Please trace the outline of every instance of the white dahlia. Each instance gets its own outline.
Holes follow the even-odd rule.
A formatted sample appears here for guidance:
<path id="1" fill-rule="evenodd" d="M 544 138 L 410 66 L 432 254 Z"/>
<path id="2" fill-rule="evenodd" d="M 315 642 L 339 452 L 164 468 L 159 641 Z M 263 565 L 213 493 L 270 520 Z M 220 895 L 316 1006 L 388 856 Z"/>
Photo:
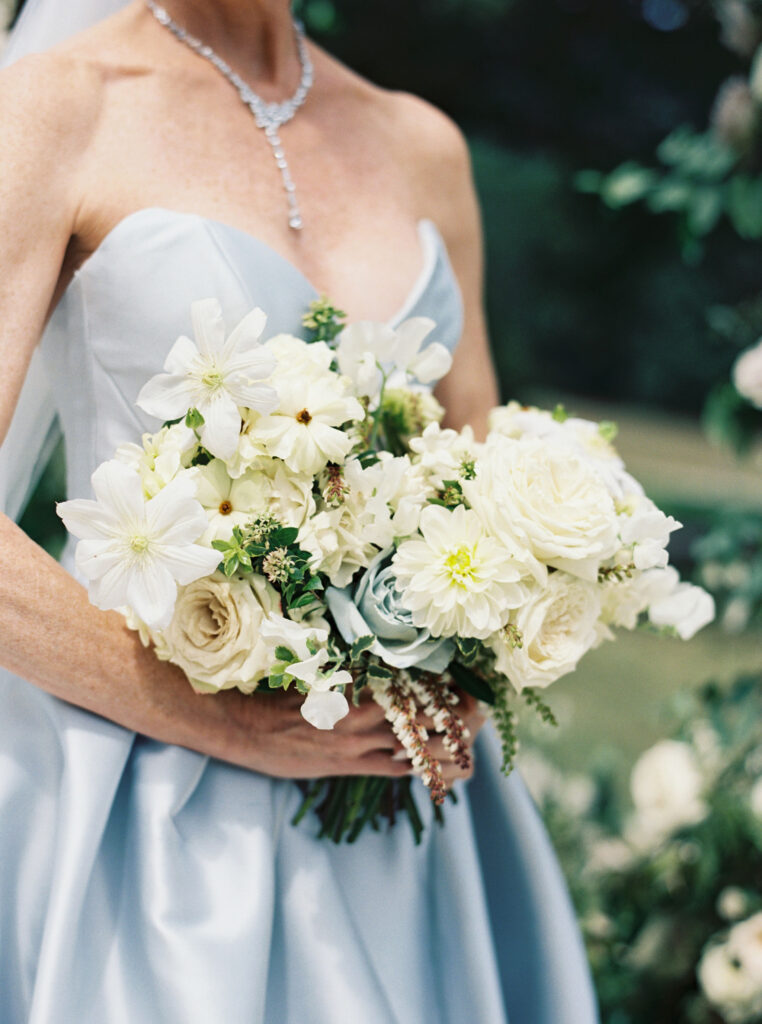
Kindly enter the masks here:
<path id="1" fill-rule="evenodd" d="M 485 638 L 505 624 L 511 610 L 522 602 L 525 590 L 520 581 L 526 569 L 499 542 L 487 536 L 476 514 L 460 506 L 451 511 L 435 504 L 423 508 L 420 519 L 420 536 L 406 541 L 399 548 L 392 559 L 402 597 L 400 602 L 411 611 L 415 625 L 429 630 L 433 636 L 454 636 Z"/>

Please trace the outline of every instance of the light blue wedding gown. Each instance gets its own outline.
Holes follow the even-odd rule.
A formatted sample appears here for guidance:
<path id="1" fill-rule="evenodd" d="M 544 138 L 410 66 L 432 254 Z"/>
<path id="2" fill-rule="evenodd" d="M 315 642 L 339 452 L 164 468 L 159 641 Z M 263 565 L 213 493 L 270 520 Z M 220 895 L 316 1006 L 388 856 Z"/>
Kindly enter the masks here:
<path id="1" fill-rule="evenodd" d="M 0 672 L 0 1024 L 505 1024 L 594 1024 L 596 1014 L 585 958 L 564 884 L 543 828 L 519 778 L 502 779 L 494 736 L 484 730 L 477 746 L 475 779 L 459 788 L 460 803 L 446 806 L 446 828 L 435 826 L 422 788 L 419 801 L 428 825 L 418 848 L 405 821 L 389 832 L 364 834 L 355 846 L 337 846 L 315 838 L 315 820 L 289 824 L 301 798 L 295 783 L 251 773 L 182 748 L 156 743 L 57 699 L 19 678 Z M 69 496 L 90 496 L 89 474 L 122 443 L 158 426 L 133 404 L 141 384 L 160 370 L 171 343 L 188 330 L 191 300 L 218 296 L 230 325 L 257 304 L 269 312 L 268 332 L 299 332 L 301 315 L 317 292 L 293 265 L 253 237 L 229 225 L 156 207 L 138 211 L 122 220 L 78 271 L 51 319 L 42 346 L 67 445 Z M 431 221 L 418 225 L 424 266 L 399 316 L 429 315 L 439 322 L 434 338 L 453 348 L 461 330 L 461 300 L 442 240 Z M 72 567 L 71 546 L 63 560 Z"/>

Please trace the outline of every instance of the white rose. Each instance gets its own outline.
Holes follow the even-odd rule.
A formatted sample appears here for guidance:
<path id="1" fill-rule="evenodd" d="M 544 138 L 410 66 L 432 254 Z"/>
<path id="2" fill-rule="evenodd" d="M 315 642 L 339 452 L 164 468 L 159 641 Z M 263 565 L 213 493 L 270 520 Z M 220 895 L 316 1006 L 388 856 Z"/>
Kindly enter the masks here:
<path id="1" fill-rule="evenodd" d="M 197 692 L 211 692 L 236 687 L 245 692 L 252 692 L 260 680 L 268 674 L 271 663 L 268 646 L 260 634 L 262 625 L 268 615 L 280 612 L 280 599 L 276 590 L 262 577 L 255 575 L 244 580 L 226 578 L 219 572 L 182 588 L 169 627 L 155 637 L 158 656 L 181 667 Z"/>
<path id="2" fill-rule="evenodd" d="M 596 473 L 572 448 L 552 440 L 527 439 L 516 441 L 493 435 L 477 459 L 476 479 L 462 483 L 464 494 L 489 531 L 507 544 L 511 541 L 528 550 L 540 562 L 594 582 L 601 563 L 614 555 L 618 549 L 617 519 L 613 498 Z"/>
<path id="3" fill-rule="evenodd" d="M 709 1002 L 720 1011 L 724 1019 L 731 1024 L 750 1021 L 759 1009 L 762 996 L 758 985 L 739 962 L 735 960 L 725 944 L 713 944 L 706 949 L 698 965 L 697 974 L 700 986 Z"/>
<path id="4" fill-rule="evenodd" d="M 739 356 L 734 365 L 732 372 L 733 383 L 739 393 L 758 408 L 762 409 L 762 338 L 754 346 L 748 349 Z"/>
<path id="5" fill-rule="evenodd" d="M 517 690 L 533 686 L 545 687 L 575 669 L 581 657 L 597 643 L 601 635 L 598 624 L 601 608 L 597 587 L 562 572 L 555 572 L 548 575 L 547 586 L 532 586 L 526 601 L 511 615 L 511 623 L 521 634 L 521 646 L 515 646 L 503 630 L 487 641 L 495 653 L 497 670 L 508 677 Z"/>
<path id="6" fill-rule="evenodd" d="M 636 814 L 628 830 L 637 841 L 658 842 L 682 827 L 702 821 L 708 813 L 708 808 L 702 797 L 704 782 L 697 758 L 692 748 L 687 743 L 671 740 L 662 740 L 643 753 L 636 763 L 631 774 L 630 787 Z"/>

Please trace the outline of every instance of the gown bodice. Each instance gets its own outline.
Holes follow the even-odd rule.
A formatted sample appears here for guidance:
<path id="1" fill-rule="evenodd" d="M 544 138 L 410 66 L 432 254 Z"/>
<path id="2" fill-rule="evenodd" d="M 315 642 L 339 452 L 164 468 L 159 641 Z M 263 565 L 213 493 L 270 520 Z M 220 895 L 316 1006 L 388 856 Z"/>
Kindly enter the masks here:
<path id="1" fill-rule="evenodd" d="M 119 221 L 74 276 L 51 317 L 41 345 L 67 448 L 68 496 L 90 496 L 90 475 L 99 463 L 113 456 L 117 446 L 158 428 L 159 423 L 134 405 L 141 385 L 161 370 L 167 353 L 179 334 L 191 334 L 190 305 L 196 299 L 219 298 L 229 330 L 256 305 L 267 313 L 266 338 L 282 332 L 303 336 L 300 319 L 319 292 L 296 266 L 254 236 L 222 222 L 162 208 L 144 208 Z M 404 304 L 389 322 L 394 327 L 409 316 L 429 316 L 438 323 L 430 338 L 454 349 L 461 333 L 463 318 L 461 297 L 442 237 L 431 220 L 418 221 L 422 266 Z"/>

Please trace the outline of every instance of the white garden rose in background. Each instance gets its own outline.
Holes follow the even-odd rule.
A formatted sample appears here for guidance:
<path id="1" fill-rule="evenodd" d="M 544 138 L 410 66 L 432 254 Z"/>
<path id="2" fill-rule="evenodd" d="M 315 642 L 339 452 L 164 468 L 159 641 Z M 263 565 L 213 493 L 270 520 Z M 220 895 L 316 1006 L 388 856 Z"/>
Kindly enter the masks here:
<path id="1" fill-rule="evenodd" d="M 704 780 L 695 752 L 689 744 L 674 740 L 662 740 L 640 756 L 631 773 L 630 786 L 635 812 L 628 826 L 628 837 L 638 846 L 658 843 L 682 827 L 702 821 L 708 813 L 708 808 L 703 798 Z"/>
<path id="2" fill-rule="evenodd" d="M 529 686 L 546 687 L 574 669 L 582 657 L 603 638 L 599 623 L 601 611 L 600 597 L 595 586 L 561 571 L 550 574 L 544 587 L 533 585 L 524 600 L 510 616 L 511 631 L 500 631 L 488 641 L 496 656 L 496 670 L 508 677 L 517 691 Z"/>
<path id="3" fill-rule="evenodd" d="M 479 455 L 476 467 L 476 479 L 463 482 L 463 493 L 490 533 L 507 543 L 528 549 L 537 561 L 537 581 L 543 580 L 542 564 L 548 564 L 595 583 L 602 562 L 614 555 L 618 547 L 616 513 L 613 499 L 596 474 L 584 460 L 564 444 L 532 438 L 513 440 L 493 435 Z"/>
<path id="4" fill-rule="evenodd" d="M 200 692 L 213 692 L 234 687 L 250 693 L 269 672 L 272 660 L 268 646 L 262 635 L 262 625 L 267 617 L 280 612 L 280 599 L 276 590 L 261 576 L 254 576 L 247 580 L 227 579 L 219 572 L 196 581 L 181 590 L 171 623 L 154 640 L 158 657 L 176 664 L 185 672 L 194 688 Z"/>
<path id="5" fill-rule="evenodd" d="M 266 321 L 265 315 L 259 308 L 249 312 L 227 338 L 221 308 L 217 299 L 205 299 L 192 304 L 191 311 L 195 341 L 183 336 L 177 339 L 166 358 L 163 373 L 155 376 L 141 389 L 137 399 L 138 406 L 151 415 L 164 420 L 183 418 L 190 409 L 197 409 L 204 419 L 200 434 L 202 445 L 214 455 L 223 458 L 235 453 L 241 425 L 239 406 L 268 412 L 278 405 L 278 397 L 273 388 L 260 381 L 270 375 L 275 367 L 275 358 L 261 346 L 260 340 Z"/>
<path id="6" fill-rule="evenodd" d="M 762 989 L 756 981 L 734 957 L 724 943 L 710 945 L 704 953 L 698 966 L 697 973 L 700 986 L 710 1004 L 717 1009 L 727 1024 L 750 1024 L 759 1019 L 758 1015 L 762 1010 Z"/>
<path id="7" fill-rule="evenodd" d="M 732 373 L 733 381 L 737 391 L 750 402 L 758 408 L 762 409 L 762 338 L 757 344 L 743 352 L 735 362 Z"/>

